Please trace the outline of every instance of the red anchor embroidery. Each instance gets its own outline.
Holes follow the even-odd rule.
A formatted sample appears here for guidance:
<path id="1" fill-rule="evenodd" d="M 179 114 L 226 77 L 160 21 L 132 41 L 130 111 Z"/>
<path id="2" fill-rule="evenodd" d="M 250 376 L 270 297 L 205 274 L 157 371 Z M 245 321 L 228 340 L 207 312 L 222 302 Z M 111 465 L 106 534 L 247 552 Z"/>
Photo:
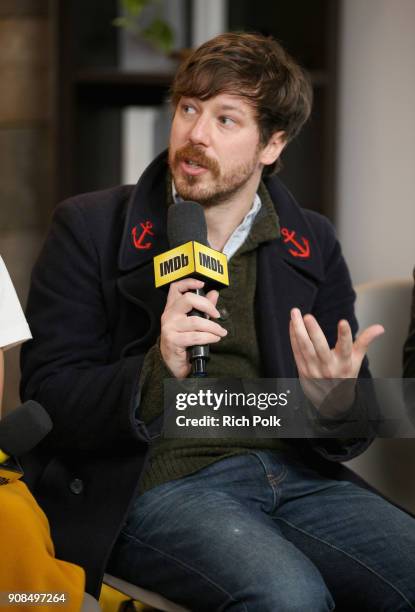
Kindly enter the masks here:
<path id="1" fill-rule="evenodd" d="M 302 237 L 301 239 L 304 244 L 300 244 L 296 239 L 295 232 L 294 230 L 291 231 L 286 228 L 281 228 L 281 234 L 284 239 L 284 243 L 290 242 L 295 245 L 298 250 L 289 249 L 290 254 L 295 257 L 306 258 L 310 258 L 310 247 L 309 242 L 306 238 Z"/>
<path id="2" fill-rule="evenodd" d="M 147 242 L 143 244 L 143 240 L 146 235 L 155 236 L 151 229 L 153 225 L 151 221 L 145 221 L 144 223 L 140 223 L 142 231 L 139 237 L 137 239 L 137 225 L 132 230 L 133 243 L 136 249 L 148 249 L 152 247 L 152 242 Z"/>

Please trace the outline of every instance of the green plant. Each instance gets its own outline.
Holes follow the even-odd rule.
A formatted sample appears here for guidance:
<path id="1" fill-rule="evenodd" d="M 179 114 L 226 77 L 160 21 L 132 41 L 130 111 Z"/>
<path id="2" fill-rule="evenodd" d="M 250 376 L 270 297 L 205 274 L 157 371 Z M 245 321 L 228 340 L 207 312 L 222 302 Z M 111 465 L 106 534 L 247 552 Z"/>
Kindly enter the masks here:
<path id="1" fill-rule="evenodd" d="M 160 0 L 121 0 L 122 15 L 113 20 L 112 24 L 117 27 L 123 28 L 135 35 L 147 41 L 157 48 L 165 53 L 171 53 L 174 43 L 174 33 L 171 27 L 166 20 L 162 18 L 161 11 Z M 148 7 L 147 16 L 143 11 Z"/>

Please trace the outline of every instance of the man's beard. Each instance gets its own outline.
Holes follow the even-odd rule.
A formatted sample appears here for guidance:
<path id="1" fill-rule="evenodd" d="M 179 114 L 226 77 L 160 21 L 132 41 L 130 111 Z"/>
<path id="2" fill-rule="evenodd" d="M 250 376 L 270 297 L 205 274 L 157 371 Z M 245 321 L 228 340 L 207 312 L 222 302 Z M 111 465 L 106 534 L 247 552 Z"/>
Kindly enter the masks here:
<path id="1" fill-rule="evenodd" d="M 169 163 L 178 195 L 184 200 L 193 200 L 206 207 L 212 207 L 229 200 L 242 189 L 252 176 L 258 165 L 258 149 L 254 157 L 248 162 L 242 163 L 230 169 L 226 174 L 222 174 L 218 163 L 205 155 L 200 149 L 189 144 L 177 150 L 173 157 L 169 151 Z M 196 163 L 209 170 L 212 177 L 211 185 L 202 186 L 199 176 L 186 175 L 176 172 L 180 162 L 187 160 L 191 159 Z"/>

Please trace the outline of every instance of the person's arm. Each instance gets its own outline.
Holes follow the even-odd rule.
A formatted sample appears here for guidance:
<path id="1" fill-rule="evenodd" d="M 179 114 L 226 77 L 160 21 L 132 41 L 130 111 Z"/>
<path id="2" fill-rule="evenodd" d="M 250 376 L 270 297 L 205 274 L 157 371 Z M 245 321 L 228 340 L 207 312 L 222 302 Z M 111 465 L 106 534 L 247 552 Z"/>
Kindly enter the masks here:
<path id="1" fill-rule="evenodd" d="M 133 445 L 148 442 L 150 437 L 136 410 L 139 375 L 146 354 L 142 353 L 117 359 L 112 356 L 113 341 L 103 296 L 102 263 L 94 240 L 93 229 L 88 226 L 82 208 L 73 200 L 57 206 L 46 241 L 33 271 L 27 310 L 27 315 L 34 339 L 23 346 L 21 356 L 22 371 L 21 392 L 22 400 L 35 399 L 50 413 L 54 428 L 44 442 L 60 450 L 87 451 L 124 449 L 126 445 Z"/>
<path id="2" fill-rule="evenodd" d="M 352 286 L 349 272 L 333 229 L 329 222 L 320 217 L 318 241 L 321 247 L 323 259 L 326 263 L 325 278 L 320 286 L 311 316 L 303 318 L 296 312 L 291 323 L 291 335 L 294 353 L 300 378 L 311 379 L 371 379 L 366 354 L 368 344 L 384 331 L 381 326 L 375 325 L 363 332 L 356 342 L 358 324 L 354 312 L 355 293 Z M 359 393 L 359 385 L 355 396 L 349 393 L 353 386 L 347 385 L 347 400 L 340 408 L 336 415 L 322 414 L 323 423 L 327 424 L 327 418 L 334 417 L 330 430 L 330 438 L 318 438 L 310 439 L 310 443 L 317 452 L 330 460 L 344 461 L 358 455 L 369 446 L 375 435 L 371 425 L 377 416 L 377 406 L 369 383 L 365 394 Z M 362 431 L 367 431 L 365 438 L 342 438 L 342 414 L 347 418 L 359 419 Z M 294 324 L 298 333 L 294 334 Z"/>

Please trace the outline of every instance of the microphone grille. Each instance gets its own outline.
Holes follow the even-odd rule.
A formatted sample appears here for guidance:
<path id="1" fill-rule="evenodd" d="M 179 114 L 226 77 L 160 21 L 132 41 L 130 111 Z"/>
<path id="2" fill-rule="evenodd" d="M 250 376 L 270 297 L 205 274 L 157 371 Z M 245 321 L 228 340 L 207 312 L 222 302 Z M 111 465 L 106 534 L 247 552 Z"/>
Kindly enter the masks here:
<path id="1" fill-rule="evenodd" d="M 170 248 L 174 248 L 190 241 L 196 241 L 204 245 L 208 246 L 207 235 L 207 227 L 204 212 L 202 206 L 196 202 L 190 201 L 183 201 L 171 205 L 168 210 L 168 220 L 167 227 L 168 239 Z"/>
<path id="2" fill-rule="evenodd" d="M 35 401 L 30 400 L 8 413 L 0 422 L 0 449 L 9 455 L 19 456 L 29 451 L 37 445 L 51 430 L 53 426 L 49 415 L 43 407 Z"/>

